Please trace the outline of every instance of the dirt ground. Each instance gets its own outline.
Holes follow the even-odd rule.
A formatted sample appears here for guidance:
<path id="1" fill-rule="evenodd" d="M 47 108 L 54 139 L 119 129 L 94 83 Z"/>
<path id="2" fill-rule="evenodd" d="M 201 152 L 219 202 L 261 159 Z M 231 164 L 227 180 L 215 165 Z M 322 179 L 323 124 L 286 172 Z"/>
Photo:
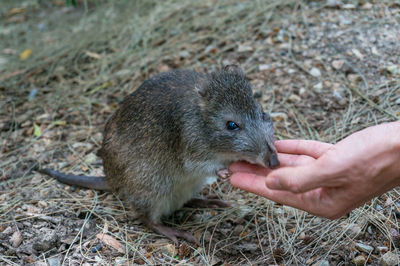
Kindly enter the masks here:
<path id="1" fill-rule="evenodd" d="M 183 241 L 177 246 L 163 236 L 157 235 L 129 216 L 129 209 L 113 194 L 67 186 L 33 171 L 35 164 L 77 174 L 103 175 L 101 161 L 95 154 L 101 144 L 104 124 L 123 98 L 147 78 L 155 74 L 177 68 L 184 68 L 209 73 L 227 64 L 240 64 L 250 80 L 257 99 L 274 119 L 277 139 L 307 138 L 335 143 L 353 132 L 372 125 L 400 118 L 400 1 L 229 1 L 225 0 L 185 1 L 76 1 L 76 7 L 67 1 L 21 1 L 1 0 L 0 8 L 0 263 L 7 265 L 117 264 L 269 265 L 375 265 L 382 263 L 394 266 L 399 258 L 400 193 L 396 189 L 351 212 L 347 217 L 330 221 L 261 198 L 218 181 L 204 190 L 204 194 L 214 194 L 231 203 L 232 207 L 221 209 L 200 209 L 184 208 L 164 221 L 168 224 L 192 232 L 201 242 L 200 247 Z"/>

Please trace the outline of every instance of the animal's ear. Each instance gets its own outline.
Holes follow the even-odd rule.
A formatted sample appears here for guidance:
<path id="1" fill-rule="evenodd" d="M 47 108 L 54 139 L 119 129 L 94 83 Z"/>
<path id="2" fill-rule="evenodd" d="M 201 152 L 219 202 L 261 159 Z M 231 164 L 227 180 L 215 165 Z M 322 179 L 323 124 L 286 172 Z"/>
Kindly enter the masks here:
<path id="1" fill-rule="evenodd" d="M 235 64 L 231 65 L 227 65 L 224 67 L 224 71 L 232 74 L 237 74 L 243 76 L 244 76 L 244 73 L 242 69 L 237 65 L 233 65 Z"/>

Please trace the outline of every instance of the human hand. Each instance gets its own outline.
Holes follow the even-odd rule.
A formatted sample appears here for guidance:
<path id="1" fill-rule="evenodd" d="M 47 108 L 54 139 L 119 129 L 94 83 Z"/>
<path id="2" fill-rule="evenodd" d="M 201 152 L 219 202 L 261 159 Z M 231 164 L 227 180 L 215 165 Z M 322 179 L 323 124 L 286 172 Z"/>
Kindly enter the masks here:
<path id="1" fill-rule="evenodd" d="M 367 128 L 351 135 L 334 145 L 321 142 L 305 140 L 284 140 L 275 142 L 281 166 L 277 169 L 272 170 L 242 162 L 234 163 L 230 166 L 230 170 L 233 174 L 230 179 L 232 185 L 280 203 L 304 210 L 310 213 L 332 219 L 339 218 L 360 205 L 400 184 L 400 121 L 378 125 Z"/>

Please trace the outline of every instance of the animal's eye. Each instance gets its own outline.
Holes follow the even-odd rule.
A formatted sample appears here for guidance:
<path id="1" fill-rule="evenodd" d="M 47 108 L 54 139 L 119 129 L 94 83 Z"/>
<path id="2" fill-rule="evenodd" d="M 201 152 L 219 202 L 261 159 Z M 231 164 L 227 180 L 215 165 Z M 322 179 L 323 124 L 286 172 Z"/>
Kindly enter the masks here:
<path id="1" fill-rule="evenodd" d="M 227 129 L 229 130 L 233 130 L 235 131 L 240 129 L 240 128 L 236 123 L 232 121 L 228 121 L 227 124 Z"/>

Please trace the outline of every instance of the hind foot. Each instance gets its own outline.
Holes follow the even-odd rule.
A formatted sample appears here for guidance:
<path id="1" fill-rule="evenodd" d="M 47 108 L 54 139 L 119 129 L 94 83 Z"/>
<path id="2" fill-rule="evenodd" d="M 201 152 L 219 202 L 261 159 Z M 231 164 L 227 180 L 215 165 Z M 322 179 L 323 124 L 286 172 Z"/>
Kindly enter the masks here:
<path id="1" fill-rule="evenodd" d="M 230 204 L 222 200 L 219 200 L 216 195 L 210 195 L 205 198 L 193 198 L 186 203 L 185 206 L 189 207 L 200 208 L 223 208 L 230 207 Z"/>
<path id="2" fill-rule="evenodd" d="M 199 245 L 200 245 L 200 243 L 192 234 L 192 233 L 181 230 L 171 227 L 166 226 L 162 224 L 158 224 L 147 221 L 145 221 L 146 225 L 150 228 L 155 232 L 165 236 L 172 240 L 174 244 L 178 246 L 178 242 L 177 237 L 184 239 L 189 242 Z"/>

